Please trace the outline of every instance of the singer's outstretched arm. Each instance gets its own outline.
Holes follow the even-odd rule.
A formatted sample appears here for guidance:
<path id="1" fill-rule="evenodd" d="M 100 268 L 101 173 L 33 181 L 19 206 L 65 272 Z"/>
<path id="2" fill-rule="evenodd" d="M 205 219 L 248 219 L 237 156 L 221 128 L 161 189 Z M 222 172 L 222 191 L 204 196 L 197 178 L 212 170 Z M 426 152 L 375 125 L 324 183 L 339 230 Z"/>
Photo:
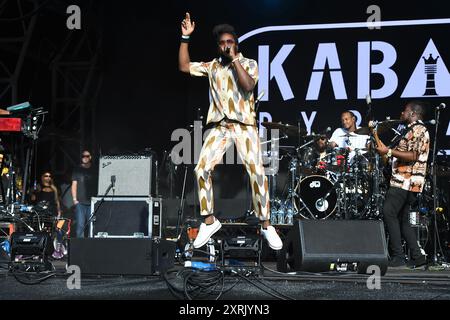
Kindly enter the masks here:
<path id="1" fill-rule="evenodd" d="M 190 72 L 190 58 L 188 48 L 188 42 L 182 42 L 180 43 L 179 52 L 179 70 L 183 72 L 188 73 Z M 183 36 L 188 37 L 191 35 L 195 28 L 195 22 L 191 21 L 190 16 L 191 15 L 187 12 L 185 17 L 181 24 L 181 31 Z"/>

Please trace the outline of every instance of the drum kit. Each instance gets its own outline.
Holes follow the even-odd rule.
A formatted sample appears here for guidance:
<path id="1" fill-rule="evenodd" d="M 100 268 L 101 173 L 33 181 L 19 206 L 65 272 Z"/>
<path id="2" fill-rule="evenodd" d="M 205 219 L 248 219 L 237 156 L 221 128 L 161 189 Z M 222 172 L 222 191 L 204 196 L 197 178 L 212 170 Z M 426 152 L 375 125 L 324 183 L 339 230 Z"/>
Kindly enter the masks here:
<path id="1" fill-rule="evenodd" d="M 324 139 L 325 135 L 309 135 L 304 131 L 295 126 L 270 122 L 263 122 L 262 125 L 269 129 L 278 129 L 286 137 L 292 137 L 298 140 L 298 146 L 280 146 L 278 152 L 280 156 L 279 160 L 288 159 L 288 176 L 285 188 L 286 192 L 282 194 L 277 194 L 278 187 L 273 185 L 277 183 L 276 175 L 269 180 L 271 195 L 271 223 L 275 225 L 292 225 L 295 219 L 313 219 L 317 220 L 330 219 L 381 219 L 382 207 L 387 187 L 383 172 L 383 165 L 378 154 L 373 147 L 372 137 L 367 148 L 357 149 L 323 147 L 319 147 L 318 139 Z M 369 128 L 360 128 L 356 134 L 370 134 Z"/>

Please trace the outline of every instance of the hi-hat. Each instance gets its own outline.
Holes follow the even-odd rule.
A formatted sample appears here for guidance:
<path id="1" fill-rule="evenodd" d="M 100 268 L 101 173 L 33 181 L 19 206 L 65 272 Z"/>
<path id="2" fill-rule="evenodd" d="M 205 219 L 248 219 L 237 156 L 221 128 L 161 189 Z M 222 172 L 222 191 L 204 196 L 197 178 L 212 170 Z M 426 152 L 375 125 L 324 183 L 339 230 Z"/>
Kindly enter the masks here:
<path id="1" fill-rule="evenodd" d="M 386 133 L 391 128 L 397 125 L 404 123 L 404 121 L 403 120 L 393 119 L 385 119 L 387 120 L 379 121 L 377 123 L 377 132 L 383 134 L 381 133 Z M 364 135 L 368 135 L 372 132 L 371 131 L 369 127 L 362 127 L 355 130 L 356 135 L 357 134 Z"/>
<path id="2" fill-rule="evenodd" d="M 355 130 L 356 135 L 357 134 L 362 135 L 369 135 L 370 133 L 370 128 L 366 127 L 362 127 Z"/>
<path id="3" fill-rule="evenodd" d="M 296 126 L 291 125 L 287 124 L 272 122 L 262 122 L 263 126 L 269 129 L 277 129 L 281 131 L 289 136 L 297 137 L 299 134 L 299 128 Z M 301 128 L 300 131 L 300 135 L 303 136 L 307 135 L 307 134 L 306 130 Z"/>

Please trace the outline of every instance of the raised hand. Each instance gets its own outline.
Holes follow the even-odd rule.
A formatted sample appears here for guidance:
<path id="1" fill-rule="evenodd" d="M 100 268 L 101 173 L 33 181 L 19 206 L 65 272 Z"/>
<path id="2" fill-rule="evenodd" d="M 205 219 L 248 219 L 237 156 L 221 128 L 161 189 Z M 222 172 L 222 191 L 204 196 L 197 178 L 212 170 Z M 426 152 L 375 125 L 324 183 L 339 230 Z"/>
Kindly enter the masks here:
<path id="1" fill-rule="evenodd" d="M 190 36 L 194 30 L 195 28 L 195 22 L 190 20 L 190 15 L 187 11 L 186 15 L 181 24 L 181 29 L 182 35 L 186 36 Z"/>

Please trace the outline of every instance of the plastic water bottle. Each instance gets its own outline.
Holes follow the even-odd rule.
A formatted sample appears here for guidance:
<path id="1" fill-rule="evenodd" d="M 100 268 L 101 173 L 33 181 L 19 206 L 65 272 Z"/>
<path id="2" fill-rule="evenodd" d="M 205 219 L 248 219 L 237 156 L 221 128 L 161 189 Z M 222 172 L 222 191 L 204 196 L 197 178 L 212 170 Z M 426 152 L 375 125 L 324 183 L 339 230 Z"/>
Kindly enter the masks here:
<path id="1" fill-rule="evenodd" d="M 288 225 L 293 225 L 293 210 L 290 206 L 287 210 L 286 219 L 285 223 Z"/>
<path id="2" fill-rule="evenodd" d="M 277 212 L 277 216 L 278 224 L 284 224 L 285 222 L 285 217 L 284 208 L 280 206 L 280 207 Z"/>
<path id="3" fill-rule="evenodd" d="M 271 224 L 274 225 L 278 224 L 278 211 L 276 210 L 271 210 Z"/>

